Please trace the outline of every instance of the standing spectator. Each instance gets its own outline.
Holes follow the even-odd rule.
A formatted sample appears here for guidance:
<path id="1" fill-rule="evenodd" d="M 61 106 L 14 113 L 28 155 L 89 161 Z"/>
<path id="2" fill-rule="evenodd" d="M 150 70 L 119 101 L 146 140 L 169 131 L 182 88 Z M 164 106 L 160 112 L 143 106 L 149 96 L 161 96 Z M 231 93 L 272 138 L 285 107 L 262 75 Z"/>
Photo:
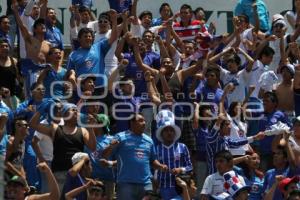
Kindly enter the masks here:
<path id="1" fill-rule="evenodd" d="M 0 39 L 4 39 L 8 41 L 10 48 L 12 49 L 14 48 L 14 44 L 13 44 L 11 39 L 9 35 L 10 29 L 10 22 L 8 16 L 4 15 L 0 16 Z"/>
<path id="2" fill-rule="evenodd" d="M 175 23 L 173 26 L 175 31 L 181 40 L 194 40 L 194 39 L 198 32 L 205 32 L 207 31 L 205 26 L 200 21 L 196 20 L 192 20 L 193 14 L 192 6 L 185 4 L 181 6 L 180 11 L 180 21 Z"/>
<path id="3" fill-rule="evenodd" d="M 116 139 L 112 141 L 108 147 L 104 151 L 102 156 L 107 157 L 112 154 L 118 158 L 117 161 L 118 170 L 117 179 L 117 198 L 121 200 L 130 199 L 142 199 L 147 191 L 152 190 L 151 175 L 150 167 L 151 165 L 155 168 L 163 171 L 167 171 L 168 167 L 162 164 L 157 160 L 157 156 L 152 139 L 148 136 L 144 134 L 145 125 L 145 121 L 143 116 L 139 114 L 132 114 L 130 121 L 130 129 L 126 131 L 118 133 L 115 137 Z"/>
<path id="4" fill-rule="evenodd" d="M 46 24 L 46 31 L 45 38 L 50 44 L 51 42 L 51 47 L 56 47 L 62 50 L 62 60 L 64 57 L 64 52 L 63 39 L 61 31 L 56 27 L 57 22 L 56 13 L 54 9 L 52 8 L 47 8 L 46 12 L 46 16 L 45 20 Z M 41 13 L 41 15 L 44 15 L 44 13 Z"/>
<path id="5" fill-rule="evenodd" d="M 67 70 L 61 66 L 61 60 L 62 52 L 63 51 L 58 48 L 54 47 L 50 49 L 48 54 L 49 66 L 42 70 L 38 78 L 37 82 L 43 84 L 45 87 L 45 98 L 62 98 L 64 95 L 64 90 L 62 80 L 63 82 L 67 71 Z"/>
<path id="6" fill-rule="evenodd" d="M 223 176 L 225 173 L 231 171 L 233 168 L 233 158 L 230 152 L 226 150 L 223 150 L 218 152 L 214 155 L 214 159 L 217 170 L 217 172 L 210 175 L 205 179 L 204 185 L 201 192 L 201 199 L 205 200 L 210 198 L 208 197 L 214 197 L 214 198 L 226 191 L 224 187 L 224 183 L 225 183 Z M 237 176 L 242 185 L 246 185 L 243 177 L 238 175 L 239 176 Z"/>
<path id="7" fill-rule="evenodd" d="M 163 199 L 172 199 L 178 195 L 175 188 L 176 182 L 175 176 L 188 173 L 192 171 L 192 166 L 190 158 L 189 151 L 185 144 L 177 142 L 181 135 L 181 131 L 179 127 L 175 123 L 175 116 L 171 111 L 167 110 L 162 110 L 157 114 L 156 119 L 157 124 L 156 137 L 159 141 L 156 147 L 156 149 L 159 162 L 160 162 L 168 166 L 169 170 L 168 172 L 158 172 L 158 176 L 157 178 L 159 183 L 160 193 Z"/>
<path id="8" fill-rule="evenodd" d="M 152 21 L 152 26 L 158 26 L 166 24 L 168 20 L 172 17 L 173 17 L 173 13 L 171 7 L 168 3 L 164 3 L 160 6 L 159 10 L 160 16 L 159 18 L 154 18 Z M 159 35 L 163 38 L 161 39 L 166 39 L 166 32 L 167 31 L 163 30 L 159 32 Z"/>
<path id="9" fill-rule="evenodd" d="M 52 170 L 54 173 L 59 185 L 61 190 L 65 181 L 65 177 L 66 173 L 72 166 L 72 162 L 71 157 L 77 152 L 83 152 L 85 144 L 90 150 L 95 151 L 96 147 L 96 140 L 95 135 L 92 129 L 87 130 L 87 129 L 77 126 L 77 107 L 73 104 L 67 103 L 63 104 L 62 115 L 64 118 L 64 127 L 57 124 L 51 124 L 50 126 L 42 124 L 40 124 L 39 120 L 42 113 L 49 112 L 46 108 L 49 108 L 53 101 L 50 100 L 42 105 L 32 118 L 30 122 L 30 126 L 37 131 L 44 134 L 49 136 L 53 141 L 53 151 Z M 91 120 L 89 123 L 93 123 Z"/>
<path id="10" fill-rule="evenodd" d="M 66 181 L 65 181 L 63 189 L 62 194 L 63 195 L 76 188 L 83 186 L 87 181 L 87 177 L 88 179 L 91 175 L 92 171 L 92 167 L 88 154 L 80 152 L 78 152 L 73 155 L 71 159 L 72 161 L 72 166 L 69 170 L 66 176 Z M 87 192 L 83 192 L 76 196 L 76 200 L 86 200 L 87 198 Z M 65 200 L 65 196 L 64 196 L 60 198 Z"/>
<path id="11" fill-rule="evenodd" d="M 10 47 L 9 44 L 7 40 L 1 40 L 0 38 L 0 88 L 4 87 L 10 94 L 10 96 L 15 96 L 16 94 L 17 84 L 20 79 L 19 72 L 17 66 L 17 59 L 13 57 L 9 56 Z"/>
<path id="12" fill-rule="evenodd" d="M 293 96 L 293 79 L 295 74 L 295 70 L 293 65 L 291 64 L 285 64 L 280 68 L 280 72 L 282 75 L 282 80 L 276 87 L 276 94 L 278 98 L 278 109 L 282 111 L 288 116 L 289 120 L 291 120 L 295 117 L 294 108 L 295 103 L 293 98 L 285 98 L 288 97 Z"/>
<path id="13" fill-rule="evenodd" d="M 264 32 L 268 31 L 270 27 L 269 24 L 269 12 L 265 3 L 263 0 L 254 0 L 256 1 L 250 0 L 239 0 L 235 8 L 234 13 L 235 16 L 241 15 L 245 15 L 248 16 L 249 20 L 252 25 L 255 25 L 255 13 L 254 15 L 252 4 L 255 3 L 257 7 L 258 18 L 259 20 L 260 25 L 260 29 L 263 33 Z"/>
<path id="14" fill-rule="evenodd" d="M 26 193 L 28 190 L 27 185 L 25 181 L 22 177 L 16 176 L 12 177 L 7 183 L 6 187 L 7 195 L 6 199 L 13 199 L 40 200 L 46 200 L 59 199 L 60 193 L 57 183 L 54 176 L 53 175 L 51 170 L 47 165 L 46 163 L 40 163 L 37 167 L 40 171 L 46 175 L 49 187 L 49 191 L 48 193 L 38 194 L 32 194 L 27 196 Z"/>
<path id="15" fill-rule="evenodd" d="M 83 28 L 78 32 L 78 37 L 80 44 L 80 48 L 74 51 L 70 54 L 67 66 L 68 68 L 68 76 L 69 80 L 73 83 L 73 88 L 76 88 L 76 78 L 83 74 L 90 74 L 92 73 L 97 76 L 96 79 L 96 84 L 95 88 L 101 89 L 107 85 L 107 81 L 104 76 L 105 66 L 104 59 L 110 47 L 117 38 L 117 30 L 116 32 L 117 24 L 117 15 L 116 11 L 112 10 L 109 13 L 112 23 L 112 33 L 110 39 L 104 39 L 94 44 L 93 45 L 94 39 L 94 32 L 87 28 Z"/>
<path id="16" fill-rule="evenodd" d="M 300 1 L 298 0 L 293 0 L 292 10 L 288 11 L 286 14 L 286 16 L 290 26 L 294 29 L 296 28 L 296 23 L 298 16 L 299 18 L 300 6 Z"/>

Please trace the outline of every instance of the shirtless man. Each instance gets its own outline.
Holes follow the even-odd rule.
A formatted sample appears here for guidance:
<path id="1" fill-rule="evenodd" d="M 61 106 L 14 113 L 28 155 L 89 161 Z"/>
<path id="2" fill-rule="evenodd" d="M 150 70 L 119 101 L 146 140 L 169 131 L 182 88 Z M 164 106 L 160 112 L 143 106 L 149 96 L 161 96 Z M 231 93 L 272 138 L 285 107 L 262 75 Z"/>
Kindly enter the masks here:
<path id="1" fill-rule="evenodd" d="M 46 30 L 45 23 L 44 19 L 38 19 L 34 22 L 33 27 L 33 35 L 31 35 L 29 30 L 24 25 L 19 15 L 18 10 L 18 4 L 14 2 L 13 6 L 13 10 L 15 14 L 17 24 L 25 41 L 26 54 L 27 59 L 31 59 L 34 63 L 39 64 L 45 63 L 46 59 L 46 55 L 47 55 L 50 49 L 51 45 L 48 41 L 46 41 L 44 37 Z"/>
<path id="2" fill-rule="evenodd" d="M 294 66 L 290 64 L 285 64 L 287 65 L 282 66 L 280 70 L 280 71 L 282 75 L 282 79 L 281 83 L 278 84 L 276 88 L 276 94 L 278 98 L 278 109 L 279 109 L 285 112 L 289 117 L 291 120 L 294 116 L 295 118 L 294 107 L 294 98 L 292 98 L 293 96 L 294 91 L 293 90 L 293 79 L 295 72 Z"/>

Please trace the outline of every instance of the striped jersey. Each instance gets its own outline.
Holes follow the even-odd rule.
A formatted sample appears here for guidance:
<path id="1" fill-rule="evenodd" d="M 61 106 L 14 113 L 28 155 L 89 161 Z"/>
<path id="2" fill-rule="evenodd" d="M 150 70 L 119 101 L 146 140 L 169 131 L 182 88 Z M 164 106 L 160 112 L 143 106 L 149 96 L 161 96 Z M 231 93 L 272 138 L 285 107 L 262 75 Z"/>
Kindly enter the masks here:
<path id="1" fill-rule="evenodd" d="M 185 27 L 186 26 L 183 26 L 181 22 L 176 22 L 173 26 L 174 29 L 177 34 L 180 38 L 182 40 L 190 40 L 188 41 L 194 40 L 195 37 L 199 31 L 201 32 L 205 32 L 207 31 L 205 26 L 199 21 L 198 20 L 194 20 L 190 22 L 189 26 Z"/>
<path id="2" fill-rule="evenodd" d="M 190 158 L 189 152 L 187 147 L 185 144 L 176 142 L 176 143 L 172 144 L 174 145 L 166 146 L 160 142 L 156 147 L 157 156 L 160 163 L 167 165 L 170 170 L 174 169 L 175 168 L 184 168 L 184 172 L 188 172 L 192 170 L 192 164 Z M 175 187 L 175 175 L 173 175 L 169 172 L 163 172 L 159 171 L 157 175 L 157 179 L 161 188 L 166 188 Z"/>
<path id="3" fill-rule="evenodd" d="M 214 155 L 218 152 L 222 150 L 229 150 L 229 148 L 237 148 L 248 143 L 248 139 L 244 138 L 234 139 L 227 136 L 222 136 L 221 137 L 219 128 L 215 125 L 210 132 L 205 132 L 208 133 L 205 137 L 206 143 L 206 149 L 208 169 L 209 174 L 212 174 L 216 172 L 216 169 L 214 161 Z"/>

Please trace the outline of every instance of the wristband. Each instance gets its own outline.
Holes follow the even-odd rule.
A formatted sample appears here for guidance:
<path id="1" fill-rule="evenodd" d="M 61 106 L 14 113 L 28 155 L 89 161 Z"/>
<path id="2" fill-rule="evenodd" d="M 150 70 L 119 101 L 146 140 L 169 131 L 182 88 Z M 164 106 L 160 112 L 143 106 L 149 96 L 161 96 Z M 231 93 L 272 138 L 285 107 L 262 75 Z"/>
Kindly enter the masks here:
<path id="1" fill-rule="evenodd" d="M 113 167 L 113 162 L 112 161 L 108 161 L 108 167 L 111 168 Z"/>

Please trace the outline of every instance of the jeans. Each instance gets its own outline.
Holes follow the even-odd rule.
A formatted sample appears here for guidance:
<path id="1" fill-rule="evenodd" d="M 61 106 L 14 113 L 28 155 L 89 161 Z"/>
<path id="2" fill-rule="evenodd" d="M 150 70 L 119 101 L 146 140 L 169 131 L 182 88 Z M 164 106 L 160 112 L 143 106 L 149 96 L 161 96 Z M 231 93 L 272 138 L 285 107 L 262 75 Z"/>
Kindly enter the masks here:
<path id="1" fill-rule="evenodd" d="M 146 184 L 146 185 L 134 183 L 118 183 L 117 186 L 117 199 L 120 200 L 142 200 L 145 195 L 147 191 L 151 191 L 152 189 L 152 184 Z"/>

